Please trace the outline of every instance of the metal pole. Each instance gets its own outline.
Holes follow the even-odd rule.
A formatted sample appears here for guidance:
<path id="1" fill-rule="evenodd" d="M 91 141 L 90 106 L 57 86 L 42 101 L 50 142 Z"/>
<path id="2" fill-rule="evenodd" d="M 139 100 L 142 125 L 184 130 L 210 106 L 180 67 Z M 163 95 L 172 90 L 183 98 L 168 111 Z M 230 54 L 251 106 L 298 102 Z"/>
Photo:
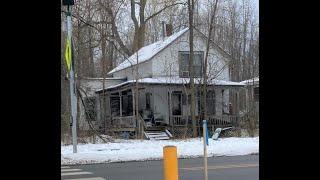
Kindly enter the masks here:
<path id="1" fill-rule="evenodd" d="M 207 164 L 207 141 L 206 143 L 207 139 L 207 124 L 206 120 L 203 120 L 203 136 L 204 152 L 204 180 L 208 180 Z"/>
<path id="2" fill-rule="evenodd" d="M 71 64 L 70 73 L 70 90 L 71 108 L 71 113 L 72 131 L 72 137 L 73 149 L 73 153 L 77 153 L 77 123 L 76 119 L 77 115 L 77 100 L 76 96 L 75 87 L 74 70 L 72 65 Z M 67 37 L 70 41 L 71 43 L 72 32 L 72 28 L 71 13 L 70 6 L 68 6 L 67 19 Z"/>

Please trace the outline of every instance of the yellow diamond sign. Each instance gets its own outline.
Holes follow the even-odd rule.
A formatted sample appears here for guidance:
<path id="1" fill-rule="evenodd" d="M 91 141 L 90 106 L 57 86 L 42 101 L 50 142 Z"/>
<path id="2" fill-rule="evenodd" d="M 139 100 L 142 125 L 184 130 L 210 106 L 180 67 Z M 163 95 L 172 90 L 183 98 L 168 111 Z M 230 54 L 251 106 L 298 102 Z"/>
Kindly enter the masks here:
<path id="1" fill-rule="evenodd" d="M 68 38 L 66 43 L 65 58 L 68 71 L 70 71 L 71 68 L 72 56 L 71 43 L 69 38 Z"/>

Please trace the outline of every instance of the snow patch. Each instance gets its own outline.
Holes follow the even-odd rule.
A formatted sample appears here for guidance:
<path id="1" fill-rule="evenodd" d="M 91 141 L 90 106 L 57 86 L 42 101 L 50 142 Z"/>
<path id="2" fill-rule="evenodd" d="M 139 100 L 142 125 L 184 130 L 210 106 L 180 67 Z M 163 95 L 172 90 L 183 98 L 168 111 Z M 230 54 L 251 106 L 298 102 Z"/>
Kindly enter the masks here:
<path id="1" fill-rule="evenodd" d="M 179 158 L 184 158 L 199 157 L 203 156 L 203 143 L 201 138 L 193 138 L 192 139 L 180 140 L 161 140 L 157 141 L 143 140 L 117 140 L 113 143 L 97 144 L 82 144 L 78 145 L 78 153 L 73 154 L 72 149 L 72 145 L 61 147 L 61 165 L 82 164 L 106 163 L 115 162 L 133 161 L 154 160 L 158 160 L 163 158 L 163 146 L 172 145 L 177 147 Z M 259 137 L 251 138 L 238 138 L 234 137 L 232 138 L 222 138 L 215 141 L 209 138 L 208 156 L 230 156 L 254 154 L 259 153 Z"/>

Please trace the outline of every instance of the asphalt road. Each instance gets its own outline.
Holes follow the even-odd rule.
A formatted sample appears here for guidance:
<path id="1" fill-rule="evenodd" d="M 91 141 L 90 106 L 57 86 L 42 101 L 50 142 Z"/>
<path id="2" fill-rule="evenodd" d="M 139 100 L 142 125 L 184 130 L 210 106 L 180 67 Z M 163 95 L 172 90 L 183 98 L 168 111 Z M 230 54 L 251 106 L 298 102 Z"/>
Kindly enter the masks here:
<path id="1" fill-rule="evenodd" d="M 68 180 L 66 179 L 75 180 L 163 180 L 163 161 L 145 161 L 143 162 L 131 162 L 119 163 L 101 164 L 87 165 L 65 166 L 61 166 L 61 179 Z M 208 179 L 221 180 L 259 180 L 259 155 L 248 155 L 246 156 L 220 157 L 208 158 Z M 203 158 L 196 158 L 194 159 L 179 159 L 179 180 L 203 180 Z"/>

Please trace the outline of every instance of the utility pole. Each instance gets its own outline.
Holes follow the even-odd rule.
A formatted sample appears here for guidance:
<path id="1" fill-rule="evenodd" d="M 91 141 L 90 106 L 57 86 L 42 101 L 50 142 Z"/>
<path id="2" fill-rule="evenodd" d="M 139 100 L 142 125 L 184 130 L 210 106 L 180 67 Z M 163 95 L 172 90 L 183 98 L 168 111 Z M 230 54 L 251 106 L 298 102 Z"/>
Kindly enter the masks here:
<path id="1" fill-rule="evenodd" d="M 77 123 L 76 119 L 77 115 L 77 101 L 75 88 L 74 67 L 72 64 L 74 64 L 74 62 L 72 62 L 73 58 L 72 51 L 72 29 L 71 10 L 71 6 L 74 5 L 74 0 L 63 0 L 63 5 L 67 7 L 67 11 L 66 15 L 67 19 L 67 43 L 65 56 L 67 65 L 67 69 L 69 70 L 70 85 L 71 113 L 71 117 L 72 135 L 73 153 L 77 153 Z"/>

